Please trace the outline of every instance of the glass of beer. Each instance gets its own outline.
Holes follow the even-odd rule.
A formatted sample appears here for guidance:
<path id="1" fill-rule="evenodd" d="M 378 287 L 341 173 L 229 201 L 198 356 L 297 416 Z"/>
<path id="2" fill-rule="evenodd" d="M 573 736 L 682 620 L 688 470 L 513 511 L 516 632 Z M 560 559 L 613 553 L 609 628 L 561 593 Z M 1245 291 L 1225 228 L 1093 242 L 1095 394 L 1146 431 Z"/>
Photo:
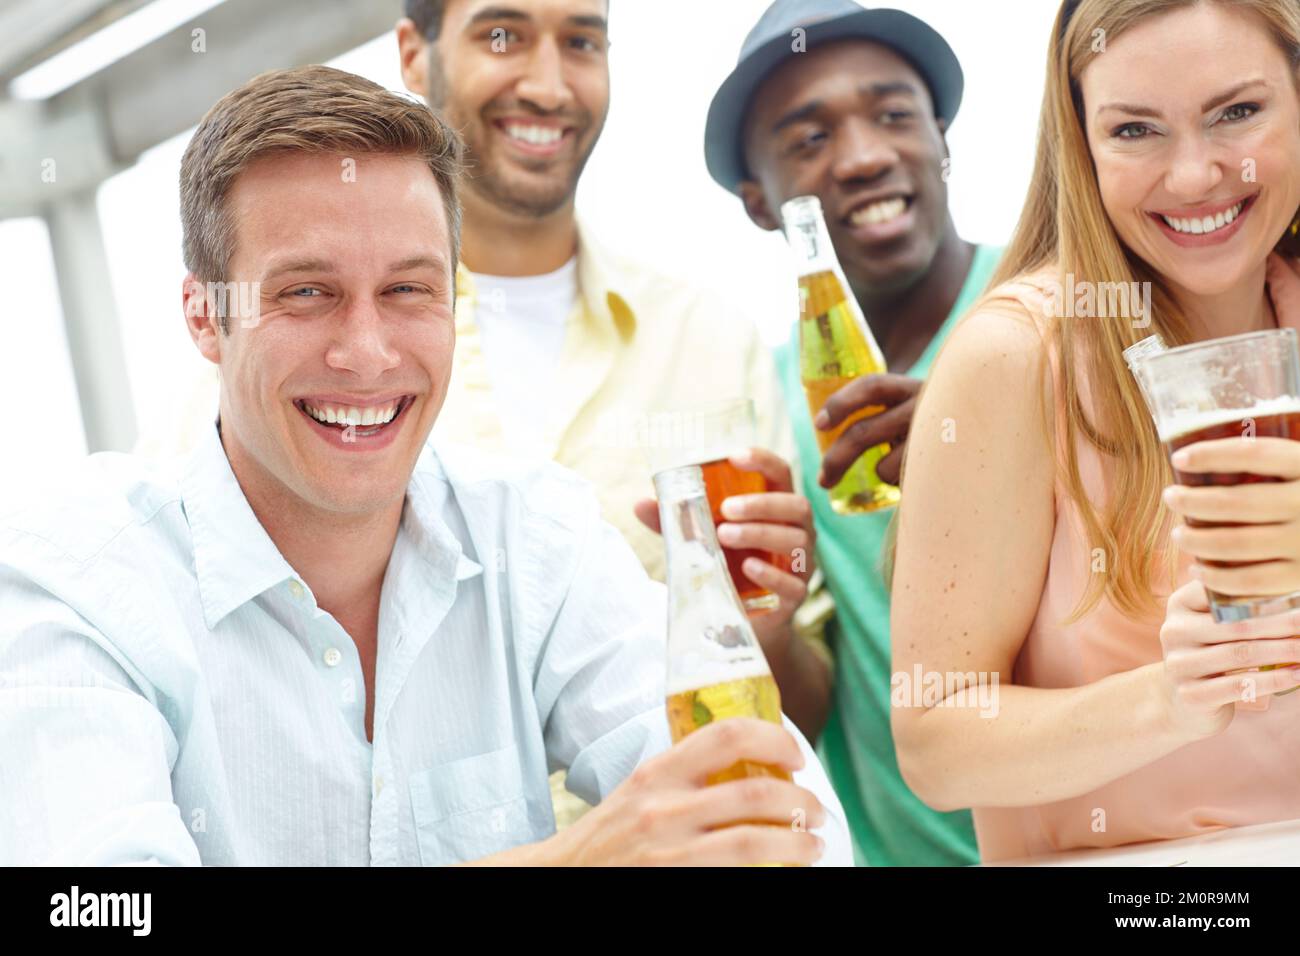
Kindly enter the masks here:
<path id="1" fill-rule="evenodd" d="M 698 465 L 702 470 L 708 502 L 715 526 L 725 521 L 721 511 L 722 501 L 730 496 L 763 493 L 770 490 L 766 479 L 760 472 L 740 470 L 728 458 L 757 445 L 757 431 L 754 405 L 752 399 L 732 399 L 704 405 L 686 410 L 655 413 L 653 430 L 642 442 L 652 473 L 687 465 Z M 742 569 L 746 558 L 753 557 L 783 568 L 787 567 L 776 554 L 762 550 L 723 548 L 726 563 L 734 585 L 747 611 L 763 613 L 778 607 L 780 597 L 749 579 Z"/>
<path id="2" fill-rule="evenodd" d="M 1133 363 L 1134 371 L 1148 399 L 1160 438 L 1170 455 L 1192 443 L 1231 437 L 1274 437 L 1300 441 L 1300 354 L 1294 329 L 1278 329 L 1206 341 L 1150 354 Z M 1276 613 L 1300 606 L 1300 592 L 1283 595 L 1224 595 L 1209 591 L 1209 598 L 1216 621 L 1234 621 Z M 1189 486 L 1234 485 L 1282 480 L 1277 478 L 1243 472 L 1223 473 L 1194 473 L 1175 470 L 1176 481 Z M 1189 527 L 1241 527 L 1241 522 L 1210 523 L 1188 518 Z M 1209 566 L 1238 567 L 1254 562 L 1205 561 Z"/>

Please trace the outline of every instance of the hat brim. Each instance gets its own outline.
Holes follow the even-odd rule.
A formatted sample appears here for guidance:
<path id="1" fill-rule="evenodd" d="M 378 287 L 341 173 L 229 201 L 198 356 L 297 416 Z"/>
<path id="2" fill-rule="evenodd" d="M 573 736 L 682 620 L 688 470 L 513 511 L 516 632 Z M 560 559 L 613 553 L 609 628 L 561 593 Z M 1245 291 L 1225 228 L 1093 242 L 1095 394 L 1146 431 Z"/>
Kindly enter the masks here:
<path id="1" fill-rule="evenodd" d="M 832 40 L 856 38 L 878 42 L 902 55 L 917 70 L 931 92 L 936 116 L 952 124 L 963 97 L 964 79 L 960 63 L 948 43 L 929 25 L 906 12 L 890 9 L 875 9 L 858 12 L 805 25 L 805 50 Z M 710 104 L 705 129 L 705 162 L 712 178 L 730 192 L 738 193 L 739 183 L 747 177 L 741 138 L 748 105 L 756 89 L 772 71 L 796 54 L 792 35 L 782 34 L 764 43 L 742 60 L 722 84 Z"/>

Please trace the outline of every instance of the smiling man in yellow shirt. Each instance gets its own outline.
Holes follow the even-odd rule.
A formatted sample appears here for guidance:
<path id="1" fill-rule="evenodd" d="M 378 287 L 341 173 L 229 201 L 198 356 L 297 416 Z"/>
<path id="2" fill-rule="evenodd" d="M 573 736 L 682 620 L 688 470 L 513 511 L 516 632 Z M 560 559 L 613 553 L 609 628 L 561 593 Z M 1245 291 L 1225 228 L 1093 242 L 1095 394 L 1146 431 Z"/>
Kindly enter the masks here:
<path id="1" fill-rule="evenodd" d="M 760 445 L 791 461 L 795 449 L 772 358 L 752 323 L 710 293 L 617 256 L 577 220 L 574 201 L 579 176 L 602 130 L 609 102 L 606 0 L 510 0 L 410 0 L 397 31 L 404 82 L 450 120 L 466 142 L 470 173 L 465 185 L 464 264 L 457 274 L 457 346 L 448 409 L 433 437 L 555 459 L 594 482 L 607 519 L 623 533 L 653 577 L 663 579 L 663 543 L 634 517 L 633 504 L 653 491 L 638 440 L 649 412 L 697 408 L 705 402 L 747 396 L 755 400 Z"/>

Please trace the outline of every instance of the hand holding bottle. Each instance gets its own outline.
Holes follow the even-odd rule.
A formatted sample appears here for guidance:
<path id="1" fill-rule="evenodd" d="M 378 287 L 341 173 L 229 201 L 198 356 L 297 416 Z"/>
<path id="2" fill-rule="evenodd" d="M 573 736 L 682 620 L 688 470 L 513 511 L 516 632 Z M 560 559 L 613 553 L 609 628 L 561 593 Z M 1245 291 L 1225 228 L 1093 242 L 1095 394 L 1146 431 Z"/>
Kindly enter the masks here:
<path id="1" fill-rule="evenodd" d="M 876 473 L 881 480 L 896 486 L 900 483 L 904 450 L 922 380 L 890 373 L 877 373 L 855 379 L 832 394 L 814 419 L 814 426 L 820 431 L 832 431 L 856 413 L 867 408 L 885 409 L 849 424 L 825 452 L 818 481 L 823 488 L 833 488 L 863 454 L 883 444 L 888 444 L 891 450 L 876 463 Z"/>
<path id="2" fill-rule="evenodd" d="M 600 804 L 550 840 L 550 862 L 566 865 L 605 865 L 722 866 L 773 863 L 809 865 L 822 856 L 824 842 L 810 831 L 825 824 L 826 812 L 813 793 L 784 778 L 766 776 L 750 777 L 710 786 L 707 781 L 739 763 L 775 766 L 792 773 L 805 763 L 797 741 L 781 725 L 751 718 L 734 718 L 709 724 L 640 766 Z"/>

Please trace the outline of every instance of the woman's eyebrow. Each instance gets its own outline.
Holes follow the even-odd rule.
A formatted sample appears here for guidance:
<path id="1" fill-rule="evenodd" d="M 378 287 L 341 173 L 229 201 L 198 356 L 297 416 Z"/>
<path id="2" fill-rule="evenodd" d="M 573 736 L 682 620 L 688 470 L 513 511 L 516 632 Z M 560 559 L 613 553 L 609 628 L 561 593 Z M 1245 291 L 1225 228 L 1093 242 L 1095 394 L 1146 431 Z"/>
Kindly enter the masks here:
<path id="1" fill-rule="evenodd" d="M 1201 112 L 1209 112 L 1226 103 L 1252 87 L 1257 86 L 1270 87 L 1269 83 L 1264 78 L 1256 78 L 1239 84 L 1221 94 L 1216 95 L 1202 105 Z M 1123 112 L 1138 116 L 1159 119 L 1164 116 L 1160 111 L 1150 107 L 1119 103 L 1111 103 L 1101 107 L 1099 112 L 1110 110 Z"/>

